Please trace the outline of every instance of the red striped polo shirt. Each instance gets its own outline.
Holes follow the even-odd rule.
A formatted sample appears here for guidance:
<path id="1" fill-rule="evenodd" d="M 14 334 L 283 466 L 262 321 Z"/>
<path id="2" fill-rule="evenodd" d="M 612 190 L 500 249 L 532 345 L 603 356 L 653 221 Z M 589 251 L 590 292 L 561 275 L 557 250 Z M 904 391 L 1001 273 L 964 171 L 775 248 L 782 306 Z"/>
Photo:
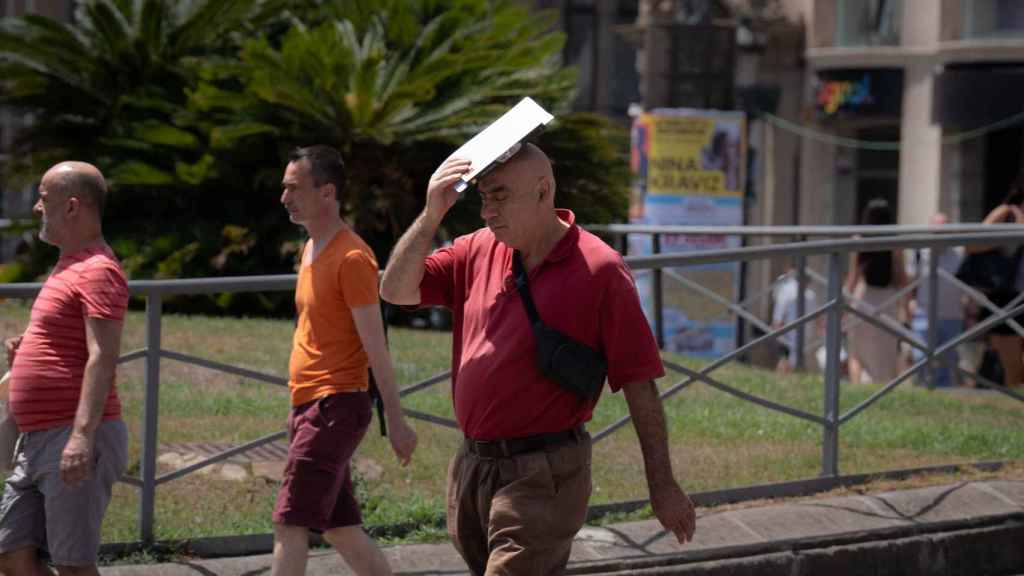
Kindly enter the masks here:
<path id="1" fill-rule="evenodd" d="M 119 262 L 108 246 L 104 245 L 61 257 L 40 291 L 33 305 L 29 324 L 16 355 L 11 375 L 10 407 L 19 428 L 23 432 L 47 429 L 72 425 L 77 411 L 88 354 L 85 325 L 85 317 L 122 321 L 124 317 L 128 300 L 127 283 Z M 112 387 L 105 403 L 103 420 L 118 419 L 122 413 L 116 390 Z"/>

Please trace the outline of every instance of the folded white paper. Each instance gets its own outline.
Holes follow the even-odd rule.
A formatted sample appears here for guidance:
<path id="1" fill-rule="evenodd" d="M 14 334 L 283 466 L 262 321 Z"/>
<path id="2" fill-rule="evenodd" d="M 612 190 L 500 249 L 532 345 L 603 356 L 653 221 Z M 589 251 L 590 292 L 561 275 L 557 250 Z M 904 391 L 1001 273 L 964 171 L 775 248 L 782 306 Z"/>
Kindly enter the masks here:
<path id="1" fill-rule="evenodd" d="M 550 122 L 554 117 L 529 97 L 525 97 L 511 109 L 464 144 L 451 155 L 454 157 L 471 160 L 470 172 L 463 176 L 454 188 L 461 194 L 484 175 L 497 163 L 504 162 L 518 150 L 521 142 L 539 128 Z"/>

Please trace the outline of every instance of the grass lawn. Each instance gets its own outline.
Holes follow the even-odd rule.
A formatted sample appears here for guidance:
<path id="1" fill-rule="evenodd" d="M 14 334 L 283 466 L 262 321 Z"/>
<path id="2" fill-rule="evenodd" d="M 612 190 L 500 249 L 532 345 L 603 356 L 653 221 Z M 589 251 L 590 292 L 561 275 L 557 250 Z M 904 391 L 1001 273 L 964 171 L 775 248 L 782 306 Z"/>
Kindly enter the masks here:
<path id="1" fill-rule="evenodd" d="M 963 392 L 932 392 L 906 384 L 841 428 L 840 472 L 850 473 L 995 459 L 1024 459 L 1024 405 L 1001 395 Z M 687 491 L 699 491 L 812 477 L 820 472 L 822 430 L 815 425 L 749 404 L 697 383 L 665 402 L 670 428 L 674 469 Z M 162 365 L 159 442 L 242 442 L 283 429 L 288 407 L 286 389 L 165 360 Z M 401 469 L 374 422 L 356 457 L 375 463 L 381 474 L 360 480 L 366 524 L 371 527 L 403 523 L 423 526 L 412 538 L 438 538 L 444 515 L 443 498 L 447 462 L 461 438 L 458 432 L 413 420 L 420 441 L 413 465 Z M 171 539 L 269 532 L 276 483 L 262 479 L 234 482 L 195 474 L 160 486 L 157 493 L 156 538 Z M 162 347 L 280 375 L 285 375 L 293 327 L 291 321 L 165 316 Z M 625 427 L 595 446 L 593 504 L 639 499 L 646 496 L 641 454 L 632 427 Z M 764 371 L 734 365 L 713 373 L 723 383 L 820 415 L 823 395 L 820 375 L 783 377 Z M 450 358 L 450 333 L 394 329 L 389 338 L 400 384 L 407 385 L 447 369 Z M 137 474 L 141 427 L 143 363 L 137 361 L 121 366 L 118 384 L 131 434 L 131 474 Z M 135 488 L 118 484 L 104 527 L 105 542 L 137 540 L 138 496 Z M 452 413 L 447 384 L 407 396 L 407 406 L 449 418 Z M 0 303 L 0 338 L 20 333 L 27 321 L 29 311 L 23 303 Z M 605 394 L 589 428 L 594 432 L 627 413 L 622 394 Z M 122 349 L 124 353 L 143 347 L 144 319 L 141 313 L 130 313 Z M 845 386 L 841 390 L 842 411 L 848 410 L 877 390 L 875 386 Z M 658 384 L 665 388 L 683 378 L 672 373 Z M 695 362 L 674 358 L 693 367 Z"/>

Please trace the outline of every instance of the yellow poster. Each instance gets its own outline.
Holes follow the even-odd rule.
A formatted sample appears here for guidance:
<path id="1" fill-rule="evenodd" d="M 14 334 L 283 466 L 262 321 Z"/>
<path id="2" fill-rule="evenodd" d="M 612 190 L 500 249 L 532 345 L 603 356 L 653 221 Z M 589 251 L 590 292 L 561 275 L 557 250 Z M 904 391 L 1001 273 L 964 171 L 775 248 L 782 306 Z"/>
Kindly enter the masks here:
<path id="1" fill-rule="evenodd" d="M 632 191 L 631 221 L 639 225 L 739 226 L 743 224 L 743 196 L 746 162 L 744 114 L 737 112 L 683 109 L 659 109 L 640 115 L 633 124 L 631 165 L 635 176 Z M 665 350 L 691 356 L 710 358 L 720 357 L 736 347 L 737 322 L 731 311 L 716 300 L 695 292 L 688 286 L 675 281 L 680 278 L 691 281 L 730 301 L 738 301 L 740 270 L 738 262 L 671 268 L 662 286 L 662 339 Z M 741 243 L 738 236 L 708 235 L 666 235 L 661 236 L 660 252 L 677 253 L 740 247 Z M 655 301 L 651 276 L 638 276 L 637 284 L 645 310 L 653 318 Z M 630 253 L 651 253 L 655 249 L 649 238 L 635 234 L 631 238 Z"/>
<path id="2" fill-rule="evenodd" d="M 721 118 L 693 116 L 675 116 L 646 114 L 639 120 L 647 127 L 648 135 L 646 193 L 652 195 L 706 196 L 741 196 L 743 183 L 742 122 L 723 122 Z"/>

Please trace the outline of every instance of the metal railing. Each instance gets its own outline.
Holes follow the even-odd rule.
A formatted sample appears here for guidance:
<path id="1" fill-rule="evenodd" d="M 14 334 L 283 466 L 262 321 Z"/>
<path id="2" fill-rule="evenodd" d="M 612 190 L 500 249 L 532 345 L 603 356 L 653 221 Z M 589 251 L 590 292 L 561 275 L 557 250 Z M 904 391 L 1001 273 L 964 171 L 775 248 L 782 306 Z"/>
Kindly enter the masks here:
<path id="1" fill-rule="evenodd" d="M 796 228 L 717 228 L 608 226 L 599 228 L 602 233 L 617 235 L 640 233 L 653 235 L 656 249 L 663 234 L 739 234 L 773 236 L 806 237 L 855 234 L 866 237 L 837 240 L 819 240 L 680 254 L 656 254 L 625 258 L 635 274 L 650 273 L 656 275 L 655 314 L 660 315 L 661 277 L 676 268 L 706 264 L 747 261 L 785 257 L 798 259 L 802 300 L 804 282 L 817 277 L 805 265 L 807 257 L 823 256 L 827 259 L 826 288 L 826 303 L 810 312 L 801 306 L 795 321 L 766 332 L 697 370 L 666 358 L 665 366 L 684 378 L 661 391 L 664 400 L 697 382 L 771 410 L 822 426 L 822 476 L 836 477 L 839 473 L 839 429 L 915 373 L 941 360 L 944 353 L 1001 322 L 1024 312 L 1024 295 L 1002 310 L 968 287 L 961 288 L 986 304 L 994 315 L 947 343 L 937 346 L 933 329 L 924 343 L 890 320 L 863 313 L 848 304 L 841 285 L 845 257 L 849 252 L 917 248 L 941 248 L 973 243 L 996 244 L 1024 244 L 1024 229 L 1010 226 L 979 227 L 949 226 L 940 229 L 923 227 L 861 228 L 804 227 Z M 165 349 L 162 345 L 163 299 L 168 296 L 237 292 L 289 291 L 295 287 L 295 275 L 140 281 L 128 282 L 131 294 L 145 299 L 145 347 L 121 355 L 120 363 L 145 360 L 140 476 L 121 479 L 140 490 L 138 521 L 140 542 L 153 544 L 156 487 L 286 436 L 282 430 L 231 448 L 174 471 L 158 476 L 157 463 L 161 361 L 165 359 L 191 364 L 278 386 L 287 385 L 286 378 Z M 822 316 L 826 321 L 826 363 L 823 382 L 825 402 L 823 414 L 815 414 L 743 391 L 711 376 L 713 372 L 752 349 L 791 330 L 798 330 Z M 854 408 L 839 413 L 840 355 L 844 313 L 853 314 L 921 350 L 924 357 Z M 42 286 L 38 284 L 0 284 L 0 298 L 34 298 Z M 403 397 L 429 388 L 450 378 L 450 370 L 401 388 Z M 456 421 L 407 408 L 407 416 L 450 428 L 457 428 Z M 941 280 L 960 282 L 948 274 L 935 273 L 936 258 L 932 258 L 929 278 L 932 283 L 930 317 L 934 319 L 935 283 Z M 629 422 L 627 416 L 594 433 L 595 444 Z M 982 379 L 989 387 L 1024 402 L 1022 393 Z M 756 319 L 743 305 L 730 303 L 730 311 Z M 1014 329 L 1024 335 L 1024 329 L 1014 323 Z"/>
<path id="2" fill-rule="evenodd" d="M 616 224 L 612 225 L 588 226 L 589 230 L 612 238 L 619 251 L 626 256 L 629 252 L 629 235 L 650 236 L 653 254 L 661 254 L 662 239 L 667 236 L 739 236 L 745 238 L 788 239 L 799 244 L 816 237 L 834 238 L 875 237 L 919 234 L 958 235 L 977 233 L 1019 232 L 1021 227 L 1014 225 L 954 224 L 939 226 L 888 225 L 884 226 L 684 226 Z M 666 277 L 677 282 L 686 288 L 725 307 L 743 321 L 748 322 L 763 332 L 770 332 L 768 325 L 747 308 L 770 295 L 778 281 L 736 303 L 728 302 L 680 274 L 659 268 L 639 272 L 652 274 L 654 304 L 652 321 L 659 346 L 664 346 L 664 281 Z M 945 270 L 928 269 L 928 275 L 920 275 L 877 308 L 888 321 L 897 322 L 889 315 L 884 313 L 891 305 L 917 288 L 923 277 L 936 279 L 928 285 L 929 302 L 937 306 L 937 288 L 939 280 L 952 284 L 967 297 L 990 312 L 995 312 L 999 309 L 982 294 L 957 279 Z M 808 267 L 808 258 L 822 253 L 799 250 L 776 255 L 793 259 L 793 272 L 797 280 L 796 316 L 801 317 L 806 314 L 805 294 L 811 282 L 826 287 L 827 281 L 823 275 Z M 803 323 L 795 329 L 796 369 L 804 369 L 806 351 L 817 346 L 821 342 L 807 342 Z M 1016 322 L 1011 321 L 1010 327 L 1024 338 L 1024 332 Z M 844 327 L 849 329 L 864 321 L 858 316 Z M 936 317 L 936 311 L 932 307 L 926 316 L 930 319 Z M 928 322 L 929 329 L 935 326 L 935 322 Z M 766 255 L 755 260 L 773 258 Z"/>
<path id="3" fill-rule="evenodd" d="M 931 369 L 937 362 L 946 362 L 944 354 L 1005 321 L 1019 334 L 1024 334 L 1013 318 L 1024 311 L 1024 293 L 1001 309 L 979 292 L 961 282 L 946 271 L 937 269 L 938 258 L 929 258 L 929 281 L 928 342 L 922 342 L 892 319 L 872 316 L 848 304 L 843 288 L 843 276 L 847 255 L 852 252 L 912 249 L 940 249 L 969 244 L 996 245 L 1024 245 L 1024 230 L 1017 226 L 952 225 L 937 227 L 824 227 L 738 228 L 641 226 L 617 225 L 590 229 L 620 236 L 620 246 L 627 247 L 626 234 L 651 234 L 654 254 L 646 256 L 630 256 L 625 259 L 635 273 L 648 270 L 654 275 L 655 329 L 660 343 L 664 340 L 662 314 L 663 277 L 670 268 L 729 262 L 745 262 L 778 257 L 795 259 L 800 281 L 797 319 L 742 345 L 697 372 L 667 361 L 666 366 L 688 377 L 661 393 L 663 400 L 697 380 L 722 391 L 772 410 L 817 423 L 823 427 L 822 476 L 838 476 L 838 450 L 839 428 L 918 372 Z M 799 330 L 820 316 L 825 316 L 826 358 L 824 376 L 825 410 L 821 417 L 751 395 L 710 378 L 708 374 L 758 345 L 771 341 L 791 330 Z M 843 314 L 851 314 L 921 351 L 923 356 L 864 401 L 843 414 L 839 413 L 840 354 L 843 328 Z M 941 345 L 937 343 L 936 325 L 937 287 L 939 281 L 951 282 L 992 313 L 990 317 Z M 804 241 L 790 243 L 678 254 L 657 254 L 663 236 L 669 234 L 790 236 Z M 803 307 L 807 257 L 824 255 L 827 259 L 827 295 L 825 304 L 809 313 Z M 972 378 L 995 390 L 1023 402 L 1024 394 L 989 380 L 959 366 L 946 366 L 958 373 Z M 811 236 L 833 236 L 855 235 L 864 237 L 839 240 L 804 240 Z M 891 298 L 898 299 L 909 289 L 905 288 Z M 743 311 L 742 306 L 731 306 L 734 312 Z M 607 435 L 607 431 L 600 431 L 595 437 Z"/>

